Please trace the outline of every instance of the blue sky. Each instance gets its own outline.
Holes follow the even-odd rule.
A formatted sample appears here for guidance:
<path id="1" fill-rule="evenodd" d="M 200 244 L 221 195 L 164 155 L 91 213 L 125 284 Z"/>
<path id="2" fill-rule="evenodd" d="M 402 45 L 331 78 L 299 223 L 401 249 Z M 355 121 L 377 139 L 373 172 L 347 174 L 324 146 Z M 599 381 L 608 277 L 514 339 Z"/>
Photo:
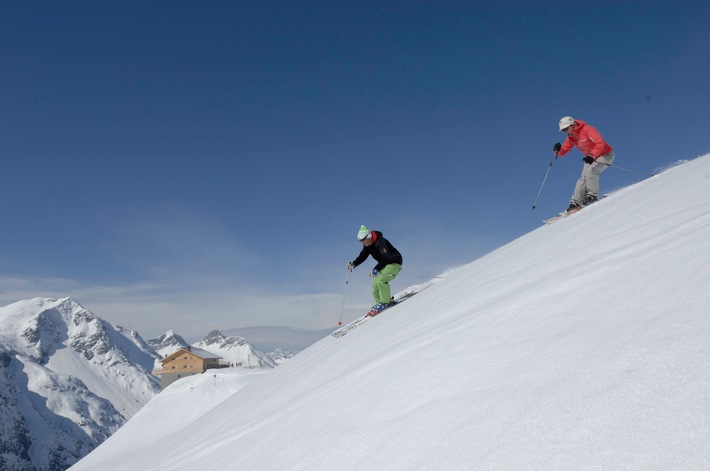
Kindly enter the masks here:
<path id="1" fill-rule="evenodd" d="M 565 208 L 582 165 L 578 150 L 555 162 L 535 211 L 530 210 L 552 156 L 551 145 L 565 137 L 556 129 L 559 118 L 567 114 L 594 124 L 616 151 L 616 165 L 648 172 L 710 152 L 707 111 L 710 107 L 710 7 L 703 2 L 595 2 L 582 5 L 560 2 L 264 2 L 3 2 L 0 6 L 0 267 L 0 303 L 38 296 L 71 296 L 102 317 L 153 338 L 171 327 L 188 339 L 218 328 L 270 325 L 323 329 L 372 305 L 367 264 L 354 272 L 347 287 L 345 266 L 360 250 L 354 235 L 361 224 L 383 232 L 404 255 L 404 270 L 393 285 L 395 291 L 478 257 L 541 225 L 541 220 Z M 602 191 L 611 191 L 638 181 L 643 176 L 611 168 L 602 175 Z"/>

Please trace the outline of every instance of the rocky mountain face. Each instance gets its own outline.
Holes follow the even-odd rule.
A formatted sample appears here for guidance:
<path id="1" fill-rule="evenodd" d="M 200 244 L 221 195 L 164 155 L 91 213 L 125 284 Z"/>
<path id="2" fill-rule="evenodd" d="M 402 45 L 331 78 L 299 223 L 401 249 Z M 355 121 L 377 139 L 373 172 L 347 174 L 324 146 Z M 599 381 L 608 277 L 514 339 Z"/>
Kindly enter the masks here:
<path id="1" fill-rule="evenodd" d="M 29 450 L 32 443 L 32 437 L 30 429 L 20 410 L 21 392 L 23 388 L 19 388 L 13 372 L 16 368 L 14 355 L 0 346 L 0 415 L 1 419 L 0 424 L 0 469 L 7 470 L 34 470 L 29 454 Z"/>
<path id="2" fill-rule="evenodd" d="M 87 454 L 117 430 L 159 391 L 158 379 L 150 374 L 154 360 L 150 347 L 137 333 L 114 326 L 102 320 L 70 298 L 58 299 L 35 298 L 0 308 L 0 470 L 64 470 Z"/>
<path id="3" fill-rule="evenodd" d="M 162 359 L 180 349 L 188 347 L 190 344 L 185 341 L 180 335 L 176 334 L 173 330 L 170 330 L 158 338 L 148 340 L 147 343 L 154 353 L 157 355 L 158 359 Z"/>

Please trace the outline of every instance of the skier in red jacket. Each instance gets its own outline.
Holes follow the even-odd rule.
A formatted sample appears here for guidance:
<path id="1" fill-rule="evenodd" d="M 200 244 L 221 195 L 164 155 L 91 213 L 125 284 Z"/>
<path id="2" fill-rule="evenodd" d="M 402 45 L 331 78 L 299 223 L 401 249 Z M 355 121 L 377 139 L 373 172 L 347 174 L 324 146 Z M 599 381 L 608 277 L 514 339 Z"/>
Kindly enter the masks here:
<path id="1" fill-rule="evenodd" d="M 567 211 L 573 210 L 597 201 L 599 194 L 599 175 L 614 162 L 615 155 L 612 148 L 602 137 L 597 129 L 583 121 L 566 116 L 559 121 L 559 130 L 567 134 L 567 138 L 563 144 L 557 143 L 552 148 L 561 157 L 567 154 L 575 145 L 584 155 L 584 166 L 580 177 L 577 182 Z"/>

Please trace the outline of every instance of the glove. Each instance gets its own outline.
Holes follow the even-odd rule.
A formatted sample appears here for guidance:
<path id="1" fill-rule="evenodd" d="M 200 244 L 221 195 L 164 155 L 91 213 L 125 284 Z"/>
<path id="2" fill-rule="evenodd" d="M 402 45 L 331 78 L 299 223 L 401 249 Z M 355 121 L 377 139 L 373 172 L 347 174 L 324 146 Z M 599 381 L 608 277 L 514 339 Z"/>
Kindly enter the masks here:
<path id="1" fill-rule="evenodd" d="M 594 163 L 594 158 L 590 156 L 586 156 L 583 160 L 586 164 L 590 164 Z"/>
<path id="2" fill-rule="evenodd" d="M 373 269 L 370 275 L 371 277 L 375 277 L 378 276 L 378 271 L 377 269 Z"/>
<path id="3" fill-rule="evenodd" d="M 347 267 L 348 270 L 353 270 L 355 267 L 353 263 L 352 262 L 348 262 Z"/>
<path id="4" fill-rule="evenodd" d="M 561 149 L 561 145 L 558 141 L 553 147 L 553 151 L 555 152 L 559 152 Z"/>

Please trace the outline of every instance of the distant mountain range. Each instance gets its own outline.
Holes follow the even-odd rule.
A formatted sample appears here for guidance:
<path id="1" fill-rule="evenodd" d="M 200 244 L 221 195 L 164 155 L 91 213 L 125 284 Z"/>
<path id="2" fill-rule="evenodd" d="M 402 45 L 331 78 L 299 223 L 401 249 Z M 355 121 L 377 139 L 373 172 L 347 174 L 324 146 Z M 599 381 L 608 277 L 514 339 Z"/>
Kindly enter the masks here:
<path id="1" fill-rule="evenodd" d="M 82 458 L 110 436 L 159 392 L 159 379 L 150 373 L 163 357 L 190 345 L 183 338 L 170 330 L 158 338 L 145 341 L 138 333 L 104 321 L 70 298 L 37 298 L 22 301 L 0 308 L 0 471 L 64 470 Z M 252 368 L 274 368 L 297 353 L 278 350 L 268 355 L 258 351 L 242 336 L 225 336 L 215 329 L 202 340 L 192 345 L 219 355 L 228 365 Z"/>
<path id="2" fill-rule="evenodd" d="M 264 353 L 255 348 L 248 340 L 240 336 L 225 336 L 218 330 L 213 330 L 199 342 L 190 344 L 174 331 L 170 330 L 161 336 L 147 341 L 149 348 L 155 353 L 158 360 L 164 358 L 178 350 L 189 346 L 201 348 L 222 357 L 224 363 L 234 366 L 250 368 L 272 368 L 288 360 L 298 352 L 293 350 L 285 351 L 278 348 L 270 353 Z"/>

